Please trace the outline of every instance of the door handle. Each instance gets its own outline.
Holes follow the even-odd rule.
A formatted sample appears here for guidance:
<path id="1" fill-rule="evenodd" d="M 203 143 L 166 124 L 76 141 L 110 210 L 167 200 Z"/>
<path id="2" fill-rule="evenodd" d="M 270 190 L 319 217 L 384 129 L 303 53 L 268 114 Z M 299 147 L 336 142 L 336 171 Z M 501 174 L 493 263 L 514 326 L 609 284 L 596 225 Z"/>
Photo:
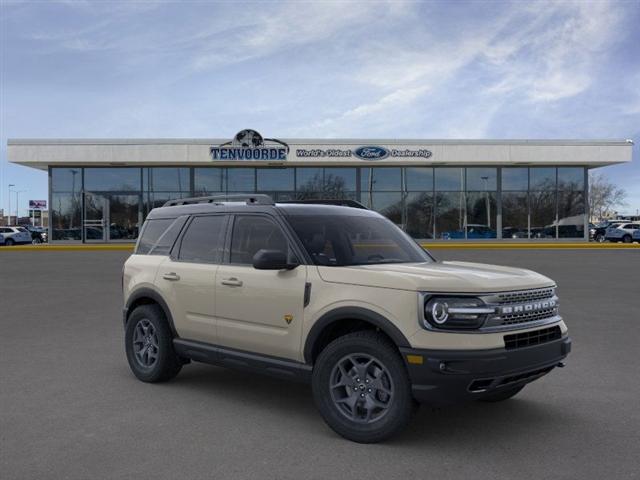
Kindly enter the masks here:
<path id="1" fill-rule="evenodd" d="M 174 272 L 169 272 L 171 273 L 164 273 L 163 276 L 164 279 L 172 281 L 176 281 L 180 280 L 180 276 Z"/>
<path id="2" fill-rule="evenodd" d="M 239 287 L 243 285 L 242 281 L 234 277 L 230 277 L 232 278 L 223 279 L 221 282 L 222 285 L 230 286 L 235 287 Z"/>

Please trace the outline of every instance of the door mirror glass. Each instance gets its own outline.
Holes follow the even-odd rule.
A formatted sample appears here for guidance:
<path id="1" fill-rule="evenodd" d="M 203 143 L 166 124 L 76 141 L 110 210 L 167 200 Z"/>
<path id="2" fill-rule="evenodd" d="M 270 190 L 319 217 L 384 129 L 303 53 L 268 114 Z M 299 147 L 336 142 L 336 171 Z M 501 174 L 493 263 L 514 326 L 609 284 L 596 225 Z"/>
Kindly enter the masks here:
<path id="1" fill-rule="evenodd" d="M 298 262 L 289 262 L 287 259 L 287 254 L 280 250 L 274 250 L 260 249 L 253 257 L 253 265 L 255 269 L 264 270 L 275 270 L 292 269 L 298 266 Z"/>

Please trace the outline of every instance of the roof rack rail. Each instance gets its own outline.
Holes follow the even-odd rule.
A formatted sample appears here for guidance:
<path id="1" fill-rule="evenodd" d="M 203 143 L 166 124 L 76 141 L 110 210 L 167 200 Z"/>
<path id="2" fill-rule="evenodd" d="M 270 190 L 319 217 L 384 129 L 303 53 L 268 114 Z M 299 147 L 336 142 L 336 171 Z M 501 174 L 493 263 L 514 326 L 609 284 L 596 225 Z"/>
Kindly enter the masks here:
<path id="1" fill-rule="evenodd" d="M 219 195 L 196 197 L 185 198 L 170 200 L 165 203 L 163 207 L 186 205 L 204 203 L 211 203 L 220 204 L 226 201 L 245 201 L 247 205 L 274 205 L 273 199 L 269 195 L 261 194 L 233 194 L 229 195 Z"/>
<path id="2" fill-rule="evenodd" d="M 343 206 L 362 209 L 368 210 L 368 208 L 361 203 L 357 201 L 349 199 L 306 199 L 302 200 L 290 200 L 279 202 L 277 203 L 290 204 L 309 204 L 328 205 Z"/>

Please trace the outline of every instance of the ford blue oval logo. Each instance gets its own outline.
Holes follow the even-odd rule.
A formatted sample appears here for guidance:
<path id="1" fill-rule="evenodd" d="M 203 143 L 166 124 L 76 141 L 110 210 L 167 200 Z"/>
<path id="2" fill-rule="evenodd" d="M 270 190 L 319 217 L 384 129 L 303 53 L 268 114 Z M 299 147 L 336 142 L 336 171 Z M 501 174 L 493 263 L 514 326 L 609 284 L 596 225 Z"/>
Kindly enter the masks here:
<path id="1" fill-rule="evenodd" d="M 366 160 L 378 160 L 383 159 L 389 156 L 389 152 L 386 148 L 378 146 L 363 146 L 358 148 L 354 151 L 355 155 L 360 158 Z"/>

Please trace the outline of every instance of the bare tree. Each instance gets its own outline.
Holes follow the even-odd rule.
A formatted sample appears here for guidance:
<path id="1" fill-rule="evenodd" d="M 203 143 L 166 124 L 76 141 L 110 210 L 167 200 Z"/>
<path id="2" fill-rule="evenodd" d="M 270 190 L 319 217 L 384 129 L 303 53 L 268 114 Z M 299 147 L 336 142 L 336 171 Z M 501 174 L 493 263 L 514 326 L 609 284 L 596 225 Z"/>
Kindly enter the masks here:
<path id="1" fill-rule="evenodd" d="M 615 213 L 615 208 L 626 205 L 625 200 L 627 193 L 624 189 L 610 182 L 608 178 L 603 173 L 590 173 L 589 180 L 589 201 L 591 217 L 600 220 L 609 217 Z"/>

